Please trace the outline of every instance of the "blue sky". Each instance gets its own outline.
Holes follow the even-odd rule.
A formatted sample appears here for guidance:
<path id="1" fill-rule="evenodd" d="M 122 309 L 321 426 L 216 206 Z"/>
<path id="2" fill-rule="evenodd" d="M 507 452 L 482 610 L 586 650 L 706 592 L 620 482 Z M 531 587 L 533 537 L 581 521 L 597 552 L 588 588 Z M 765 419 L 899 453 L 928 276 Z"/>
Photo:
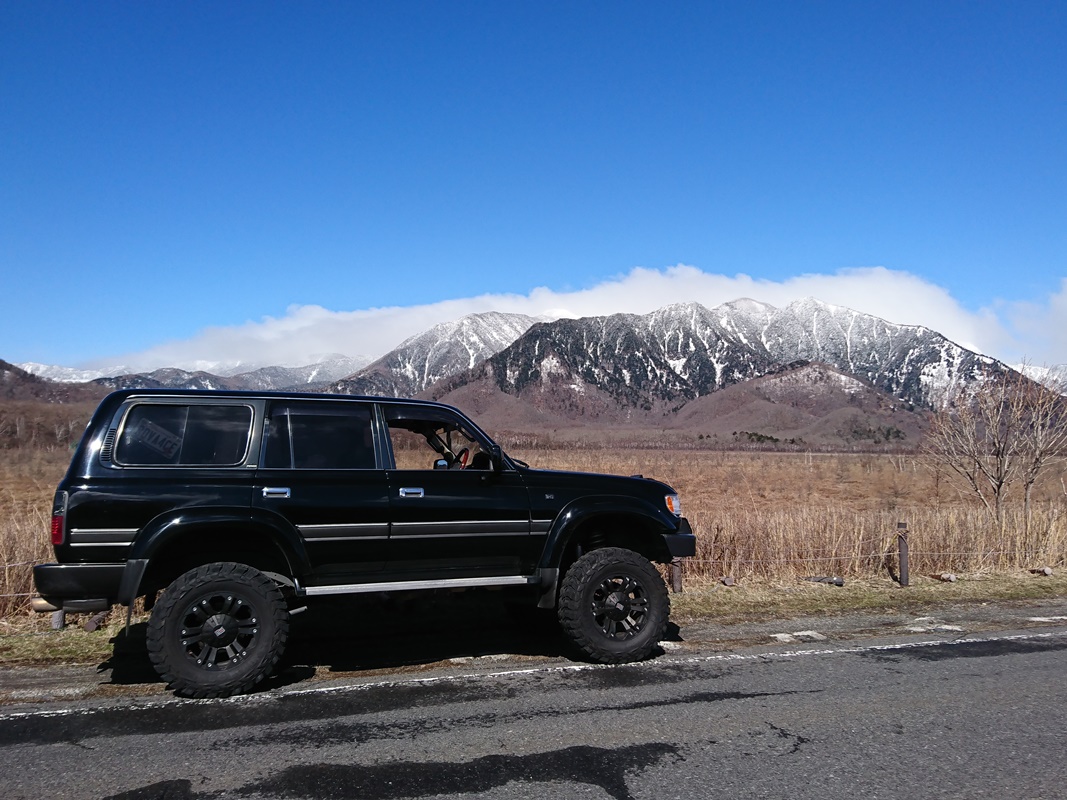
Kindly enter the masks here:
<path id="1" fill-rule="evenodd" d="M 298 363 L 321 351 L 375 356 L 438 321 L 489 308 L 546 315 L 639 312 L 693 299 L 711 306 L 747 295 L 779 305 L 808 294 L 897 322 L 925 325 L 1004 360 L 1067 363 L 1067 5 L 1058 2 L 510 3 L 143 3 L 5 2 L 0 7 L 0 257 L 4 310 L 0 323 L 0 359 L 67 365 L 121 363 L 145 367 L 235 359 Z"/>

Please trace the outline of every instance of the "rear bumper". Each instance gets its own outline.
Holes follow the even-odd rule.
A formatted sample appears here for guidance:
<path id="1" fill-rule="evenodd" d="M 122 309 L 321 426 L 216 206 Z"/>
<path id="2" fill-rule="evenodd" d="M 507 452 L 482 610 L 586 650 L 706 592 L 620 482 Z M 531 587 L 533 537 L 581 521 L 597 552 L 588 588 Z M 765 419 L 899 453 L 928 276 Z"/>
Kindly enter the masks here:
<path id="1" fill-rule="evenodd" d="M 687 519 L 681 518 L 678 530 L 672 533 L 662 535 L 672 558 L 677 558 L 694 556 L 696 552 L 696 538 Z"/>
<path id="2" fill-rule="evenodd" d="M 42 564 L 34 567 L 34 582 L 40 597 L 31 601 L 31 608 L 41 612 L 63 610 L 82 612 L 105 610 L 118 601 L 122 580 L 127 566 L 126 562 L 102 564 Z"/>

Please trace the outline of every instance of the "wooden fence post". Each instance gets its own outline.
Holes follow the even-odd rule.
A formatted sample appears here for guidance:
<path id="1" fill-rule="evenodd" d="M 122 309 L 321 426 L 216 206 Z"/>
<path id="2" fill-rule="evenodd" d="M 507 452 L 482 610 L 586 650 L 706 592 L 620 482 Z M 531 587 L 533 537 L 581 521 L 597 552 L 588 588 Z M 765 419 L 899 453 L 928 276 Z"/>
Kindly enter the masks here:
<path id="1" fill-rule="evenodd" d="M 671 588 L 673 593 L 682 593 L 682 574 L 681 565 L 675 561 L 670 564 L 671 582 Z"/>
<path id="2" fill-rule="evenodd" d="M 906 522 L 901 521 L 897 523 L 897 530 L 899 561 L 899 585 L 903 587 L 909 586 L 909 570 L 908 557 L 909 553 L 908 544 L 908 527 Z"/>

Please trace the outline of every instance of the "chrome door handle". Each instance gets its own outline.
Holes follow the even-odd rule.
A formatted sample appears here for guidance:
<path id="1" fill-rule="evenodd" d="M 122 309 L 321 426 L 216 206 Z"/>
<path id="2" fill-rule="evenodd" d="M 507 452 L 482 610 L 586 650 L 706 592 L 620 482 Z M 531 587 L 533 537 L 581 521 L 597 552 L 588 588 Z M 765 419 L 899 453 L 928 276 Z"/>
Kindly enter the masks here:
<path id="1" fill-rule="evenodd" d="M 278 498 L 289 499 L 291 496 L 291 490 L 287 487 L 263 487 L 262 492 L 262 496 L 265 498 Z"/>
<path id="2" fill-rule="evenodd" d="M 424 491 L 422 488 L 408 487 L 403 487 L 399 489 L 399 494 L 401 498 L 406 498 L 411 497 L 416 498 L 420 498 L 424 497 Z"/>

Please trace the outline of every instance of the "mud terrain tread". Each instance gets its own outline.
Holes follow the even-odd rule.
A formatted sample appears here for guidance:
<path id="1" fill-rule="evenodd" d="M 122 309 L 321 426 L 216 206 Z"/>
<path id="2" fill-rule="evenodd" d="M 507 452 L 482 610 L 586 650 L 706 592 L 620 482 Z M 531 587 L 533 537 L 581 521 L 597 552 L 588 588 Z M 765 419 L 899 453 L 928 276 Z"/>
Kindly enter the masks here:
<path id="1" fill-rule="evenodd" d="M 615 664 L 641 660 L 648 657 L 665 634 L 669 616 L 670 602 L 664 581 L 653 565 L 639 553 L 623 548 L 609 547 L 590 551 L 575 561 L 564 577 L 559 595 L 558 614 L 562 629 L 579 654 L 598 663 Z M 623 640 L 610 639 L 597 625 L 591 607 L 595 590 L 604 580 L 623 574 L 637 580 L 648 601 L 646 617 L 635 635 Z"/>
<path id="2" fill-rule="evenodd" d="M 154 667 L 171 689 L 182 696 L 196 698 L 219 698 L 247 692 L 271 673 L 284 650 L 288 635 L 289 615 L 284 597 L 275 582 L 258 570 L 248 565 L 231 562 L 215 562 L 198 567 L 183 574 L 166 588 L 153 609 L 147 630 L 147 650 Z M 180 645 L 180 633 L 174 628 L 181 625 L 181 607 L 196 595 L 209 591 L 213 586 L 217 592 L 227 585 L 250 601 L 259 620 L 259 627 L 253 655 L 236 667 L 212 673 L 192 665 Z"/>

